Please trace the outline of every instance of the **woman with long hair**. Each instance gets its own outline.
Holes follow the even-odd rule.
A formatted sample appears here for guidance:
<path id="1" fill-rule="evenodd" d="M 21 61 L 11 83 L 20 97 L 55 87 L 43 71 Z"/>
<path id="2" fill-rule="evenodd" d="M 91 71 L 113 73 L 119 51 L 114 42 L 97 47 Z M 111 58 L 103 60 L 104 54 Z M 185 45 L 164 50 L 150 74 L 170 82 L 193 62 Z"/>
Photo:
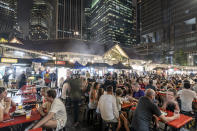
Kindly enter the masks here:
<path id="1" fill-rule="evenodd" d="M 89 95 L 89 101 L 88 108 L 89 108 L 88 112 L 88 116 L 87 121 L 88 119 L 88 125 L 90 121 L 90 116 L 93 121 L 93 116 L 94 112 L 96 109 L 98 101 L 97 96 L 98 98 L 98 89 L 100 88 L 100 84 L 96 82 L 95 82 L 91 88 Z"/>

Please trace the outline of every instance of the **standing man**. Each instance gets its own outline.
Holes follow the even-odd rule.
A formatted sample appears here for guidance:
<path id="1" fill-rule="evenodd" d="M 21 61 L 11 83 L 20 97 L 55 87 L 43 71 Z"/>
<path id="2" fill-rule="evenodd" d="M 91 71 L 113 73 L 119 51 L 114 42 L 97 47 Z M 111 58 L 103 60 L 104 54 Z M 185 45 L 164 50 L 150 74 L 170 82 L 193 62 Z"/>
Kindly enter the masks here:
<path id="1" fill-rule="evenodd" d="M 138 104 L 133 116 L 131 126 L 131 131 L 149 131 L 150 129 L 150 124 L 152 120 L 153 115 L 154 115 L 160 118 L 162 121 L 167 122 L 171 121 L 175 119 L 179 118 L 179 116 L 181 115 L 177 114 L 171 117 L 165 117 L 165 116 L 161 114 L 161 112 L 158 107 L 153 102 L 153 101 L 155 98 L 155 91 L 152 89 L 147 89 L 145 93 L 145 96 L 140 98 L 140 101 L 139 99 Z"/>
<path id="2" fill-rule="evenodd" d="M 9 78 L 9 73 L 8 75 L 6 71 L 3 77 L 3 81 L 4 87 L 8 88 Z"/>
<path id="3" fill-rule="evenodd" d="M 86 79 L 90 78 L 90 74 L 87 70 L 86 72 L 85 76 L 86 74 Z"/>
<path id="4" fill-rule="evenodd" d="M 50 86 L 51 81 L 49 71 L 47 71 L 44 75 L 45 85 L 50 87 Z"/>
<path id="5" fill-rule="evenodd" d="M 74 125 L 76 128 L 79 124 L 78 120 L 79 112 L 79 104 L 81 100 L 81 93 L 82 85 L 82 81 L 79 76 L 73 76 L 73 79 L 68 80 L 68 82 L 70 86 L 70 94 L 71 100 L 73 104 L 74 112 Z"/>
<path id="6" fill-rule="evenodd" d="M 57 76 L 55 72 L 54 72 L 50 74 L 51 84 L 51 88 L 57 87 L 56 86 Z"/>
<path id="7" fill-rule="evenodd" d="M 19 89 L 23 87 L 25 84 L 26 86 L 26 77 L 25 72 L 24 70 L 19 78 Z"/>

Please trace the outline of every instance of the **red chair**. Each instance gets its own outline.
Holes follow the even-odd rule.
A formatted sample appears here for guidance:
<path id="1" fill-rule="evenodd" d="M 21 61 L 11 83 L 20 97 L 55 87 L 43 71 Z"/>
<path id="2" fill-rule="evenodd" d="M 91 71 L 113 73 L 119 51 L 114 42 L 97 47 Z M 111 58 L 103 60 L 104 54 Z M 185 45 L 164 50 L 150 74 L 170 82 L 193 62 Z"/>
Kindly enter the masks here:
<path id="1" fill-rule="evenodd" d="M 42 128 L 35 128 L 37 129 L 32 129 L 28 131 L 42 131 Z"/>

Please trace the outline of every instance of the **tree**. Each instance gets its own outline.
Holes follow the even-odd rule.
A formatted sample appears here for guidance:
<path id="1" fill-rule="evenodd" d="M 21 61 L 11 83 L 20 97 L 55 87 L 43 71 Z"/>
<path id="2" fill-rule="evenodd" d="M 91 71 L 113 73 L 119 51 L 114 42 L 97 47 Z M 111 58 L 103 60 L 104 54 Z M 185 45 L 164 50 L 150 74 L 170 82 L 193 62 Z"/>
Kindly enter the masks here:
<path id="1" fill-rule="evenodd" d="M 176 51 L 174 54 L 174 63 L 182 66 L 186 66 L 187 64 L 187 55 L 184 51 L 183 53 L 183 50 L 178 50 L 180 51 Z"/>

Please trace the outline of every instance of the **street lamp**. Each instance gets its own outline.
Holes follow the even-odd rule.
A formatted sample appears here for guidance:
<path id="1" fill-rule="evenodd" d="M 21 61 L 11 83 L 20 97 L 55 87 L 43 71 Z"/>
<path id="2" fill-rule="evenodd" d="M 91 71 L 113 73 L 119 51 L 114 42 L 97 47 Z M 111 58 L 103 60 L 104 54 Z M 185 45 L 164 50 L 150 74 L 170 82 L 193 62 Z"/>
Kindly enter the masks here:
<path id="1" fill-rule="evenodd" d="M 56 57 L 54 56 L 51 58 L 54 60 L 56 60 Z"/>
<path id="2" fill-rule="evenodd" d="M 75 30 L 74 35 L 78 36 L 80 34 L 78 33 L 80 32 L 76 31 Z"/>
<path id="3" fill-rule="evenodd" d="M 189 55 L 189 64 L 192 65 L 192 57 L 193 56 Z"/>

